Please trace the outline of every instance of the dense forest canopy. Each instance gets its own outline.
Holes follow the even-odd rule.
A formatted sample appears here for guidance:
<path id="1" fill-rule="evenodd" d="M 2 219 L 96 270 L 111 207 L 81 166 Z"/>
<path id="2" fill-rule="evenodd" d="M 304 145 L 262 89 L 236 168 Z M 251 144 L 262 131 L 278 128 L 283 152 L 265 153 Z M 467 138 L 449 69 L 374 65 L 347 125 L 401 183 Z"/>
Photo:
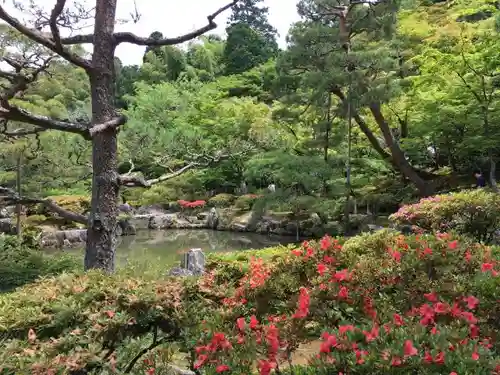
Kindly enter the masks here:
<path id="1" fill-rule="evenodd" d="M 225 38 L 207 33 L 179 46 L 165 38 L 159 30 L 152 33 L 142 45 L 147 45 L 141 65 L 126 66 L 116 57 L 111 61 L 110 104 L 129 121 L 117 133 L 116 167 L 124 179 L 124 197 L 137 204 L 164 203 L 181 199 L 204 199 L 218 192 L 235 193 L 244 182 L 250 191 L 257 193 L 272 183 L 279 189 L 280 205 L 291 205 L 286 197 L 308 196 L 317 203 L 339 207 L 351 196 L 359 203 L 395 206 L 400 202 L 473 183 L 473 170 L 482 170 L 492 188 L 496 189 L 496 164 L 500 156 L 500 38 L 500 3 L 490 0 L 388 0 L 372 1 L 300 0 L 296 7 L 302 20 L 290 26 L 287 48 L 279 50 L 275 30 L 267 18 L 268 11 L 258 0 L 246 0 L 233 3 Z M 0 17 L 10 25 L 1 24 L 0 42 L 1 60 L 11 68 L 1 71 L 0 132 L 0 185 L 5 193 L 15 191 L 18 169 L 21 175 L 20 195 L 43 201 L 44 197 L 73 194 L 90 195 L 101 170 L 96 172 L 96 147 L 104 147 L 107 140 L 89 142 L 75 126 L 69 132 L 67 124 L 101 123 L 104 119 L 96 119 L 96 92 L 87 54 L 80 45 L 69 41 L 63 52 L 56 45 L 57 35 L 49 36 L 43 48 L 38 32 L 27 31 L 7 17 L 2 4 Z M 111 184 L 107 195 L 93 195 L 94 210 L 116 217 L 116 208 L 96 208 L 104 199 L 118 200 Z M 351 181 L 346 191 L 345 181 L 347 164 Z M 35 116 L 53 119 L 51 127 Z M 71 20 L 70 13 L 60 13 L 60 20 Z M 106 247 L 114 247 L 110 230 Z M 28 55 L 37 57 L 27 64 Z"/>

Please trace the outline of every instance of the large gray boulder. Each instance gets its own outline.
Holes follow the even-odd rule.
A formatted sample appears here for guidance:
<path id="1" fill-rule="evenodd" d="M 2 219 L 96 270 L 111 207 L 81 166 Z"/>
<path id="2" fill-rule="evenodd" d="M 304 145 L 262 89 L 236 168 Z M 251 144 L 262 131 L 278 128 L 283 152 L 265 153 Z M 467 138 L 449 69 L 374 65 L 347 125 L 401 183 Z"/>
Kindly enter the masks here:
<path id="1" fill-rule="evenodd" d="M 136 229 L 129 219 L 120 219 L 118 222 L 118 226 L 120 227 L 121 231 L 121 236 L 128 236 L 135 235 L 136 233 Z"/>
<path id="2" fill-rule="evenodd" d="M 149 229 L 166 229 L 174 227 L 177 220 L 177 215 L 173 214 L 164 214 L 160 215 L 152 216 L 149 221 Z"/>
<path id="3" fill-rule="evenodd" d="M 217 228 L 219 221 L 219 215 L 215 207 L 211 208 L 206 218 L 206 224 L 207 228 L 215 230 Z"/>
<path id="4" fill-rule="evenodd" d="M 4 219 L 12 217 L 14 213 L 14 207 L 0 207 L 0 219 Z"/>
<path id="5" fill-rule="evenodd" d="M 11 219 L 7 218 L 4 218 L 0 219 L 0 233 L 12 234 L 16 234 L 16 228 L 14 224 L 12 223 Z"/>
<path id="6" fill-rule="evenodd" d="M 56 248 L 77 246 L 81 245 L 86 242 L 87 236 L 87 229 L 76 229 L 74 230 L 66 230 L 50 232 L 43 233 L 41 239 L 41 245 L 44 247 L 56 247 Z"/>

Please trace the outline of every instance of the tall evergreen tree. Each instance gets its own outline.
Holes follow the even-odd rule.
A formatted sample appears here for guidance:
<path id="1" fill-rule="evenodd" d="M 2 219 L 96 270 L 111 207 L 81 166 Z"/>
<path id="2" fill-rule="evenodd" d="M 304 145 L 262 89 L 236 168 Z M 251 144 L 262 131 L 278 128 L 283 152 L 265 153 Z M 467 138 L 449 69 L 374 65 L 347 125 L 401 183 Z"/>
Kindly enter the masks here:
<path id="1" fill-rule="evenodd" d="M 268 19 L 268 8 L 260 6 L 261 0 L 243 0 L 235 5 L 226 30 L 228 36 L 224 52 L 223 60 L 226 67 L 226 74 L 235 74 L 244 72 L 261 64 L 276 56 L 278 51 L 278 45 L 276 39 L 277 32 L 275 28 L 270 25 Z"/>
<path id="2" fill-rule="evenodd" d="M 429 195 L 432 191 L 432 186 L 425 181 L 423 174 L 410 164 L 391 128 L 383 107 L 395 93 L 400 91 L 405 79 L 398 76 L 400 69 L 400 60 L 394 46 L 395 15 L 399 7 L 399 1 L 395 0 L 380 1 L 360 0 L 356 1 L 342 0 L 339 5 L 338 0 L 301 0 L 297 6 L 302 20 L 291 28 L 289 36 L 290 46 L 279 65 L 281 71 L 300 80 L 299 87 L 310 89 L 314 96 L 320 97 L 320 93 L 329 93 L 335 97 L 342 115 L 347 117 L 348 109 L 358 127 L 366 136 L 375 151 L 407 179 L 413 182 L 422 196 Z M 363 117 L 363 113 L 369 113 L 371 117 L 370 122 L 374 122 L 383 138 L 383 143 L 368 125 L 368 121 Z"/>
<path id="3" fill-rule="evenodd" d="M 162 54 L 161 49 L 161 47 L 157 46 L 147 46 L 144 53 L 143 57 L 143 61 L 145 64 L 146 60 L 146 56 L 148 55 L 148 52 L 153 51 L 153 52 L 156 56 L 160 56 Z M 163 38 L 163 34 L 162 33 L 158 31 L 153 31 L 148 37 L 154 40 L 159 40 Z"/>
<path id="4" fill-rule="evenodd" d="M 263 1 L 261 0 L 242 0 L 235 5 L 229 18 L 230 26 L 241 23 L 244 23 L 262 35 L 270 45 L 276 45 L 276 50 L 277 48 L 276 37 L 277 31 L 268 21 L 269 8 L 257 5 Z"/>

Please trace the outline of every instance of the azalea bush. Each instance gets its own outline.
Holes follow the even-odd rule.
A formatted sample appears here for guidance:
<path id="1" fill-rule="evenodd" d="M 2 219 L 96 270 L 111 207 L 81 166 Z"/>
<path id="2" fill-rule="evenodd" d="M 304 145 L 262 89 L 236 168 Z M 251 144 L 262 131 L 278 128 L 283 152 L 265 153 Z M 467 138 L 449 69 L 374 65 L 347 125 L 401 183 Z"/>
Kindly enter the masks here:
<path id="1" fill-rule="evenodd" d="M 181 212 L 183 213 L 187 211 L 193 214 L 197 213 L 198 212 L 205 207 L 206 203 L 206 201 L 202 200 L 189 201 L 183 200 L 178 200 L 177 203 L 179 204 Z"/>
<path id="2" fill-rule="evenodd" d="M 181 207 L 186 208 L 196 208 L 203 207 L 206 205 L 206 201 L 202 200 L 190 201 L 182 200 L 178 200 L 177 202 Z"/>
<path id="3" fill-rule="evenodd" d="M 215 256 L 208 264 L 208 272 L 199 279 L 149 279 L 119 272 L 115 275 L 104 275 L 94 272 L 45 279 L 9 294 L 0 295 L 0 338 L 7 348 L 0 352 L 0 373 L 10 374 L 14 370 L 33 374 L 89 372 L 95 374 L 129 373 L 134 374 L 165 374 L 179 349 L 185 356 L 186 366 L 203 374 L 304 374 L 472 374 L 496 374 L 500 370 L 499 321 L 500 259 L 498 250 L 447 234 L 404 236 L 392 232 L 384 237 L 377 233 L 346 241 L 325 237 L 319 242 L 305 242 L 299 247 L 274 249 L 271 256 L 261 257 L 262 251 L 250 252 L 250 259 L 242 255 Z M 318 350 L 310 356 L 310 367 L 294 368 L 294 355 L 312 342 Z"/>
<path id="4" fill-rule="evenodd" d="M 488 191 L 485 189 L 477 189 L 463 192 L 445 194 L 422 199 L 417 203 L 403 206 L 394 214 L 389 218 L 399 225 L 415 225 L 425 230 L 440 231 L 453 231 L 473 237 L 478 241 L 491 242 L 494 238 L 495 233 L 500 227 L 500 196 L 496 193 Z"/>
<path id="5" fill-rule="evenodd" d="M 496 338 L 500 329 L 498 295 L 500 265 L 497 254 L 487 247 L 457 240 L 446 234 L 407 237 L 395 236 L 388 238 L 383 254 L 368 251 L 355 257 L 345 251 L 339 242 L 326 237 L 319 243 L 307 243 L 271 265 L 254 258 L 249 269 L 239 280 L 237 271 L 233 280 L 213 275 L 214 285 L 234 286 L 234 293 L 223 302 L 241 315 L 230 330 L 208 329 L 196 350 L 198 354 L 194 368 L 204 368 L 207 374 L 224 372 L 237 374 L 250 373 L 256 363 L 261 375 L 287 366 L 288 359 L 301 343 L 319 338 L 321 342 L 319 353 L 311 359 L 316 373 L 377 374 L 491 374 L 500 369 L 499 347 Z"/>

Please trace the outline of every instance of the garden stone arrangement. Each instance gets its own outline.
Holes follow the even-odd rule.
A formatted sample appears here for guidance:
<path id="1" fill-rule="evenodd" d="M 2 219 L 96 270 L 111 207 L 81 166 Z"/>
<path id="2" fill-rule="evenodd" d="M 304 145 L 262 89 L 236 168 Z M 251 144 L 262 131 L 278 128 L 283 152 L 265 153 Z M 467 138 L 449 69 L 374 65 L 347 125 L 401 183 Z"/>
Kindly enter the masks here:
<path id="1" fill-rule="evenodd" d="M 187 252 L 183 254 L 181 261 L 180 267 L 175 267 L 171 269 L 168 273 L 169 276 L 201 276 L 205 273 L 205 269 L 206 257 L 202 249 L 196 248 L 198 249 L 191 249 Z"/>

